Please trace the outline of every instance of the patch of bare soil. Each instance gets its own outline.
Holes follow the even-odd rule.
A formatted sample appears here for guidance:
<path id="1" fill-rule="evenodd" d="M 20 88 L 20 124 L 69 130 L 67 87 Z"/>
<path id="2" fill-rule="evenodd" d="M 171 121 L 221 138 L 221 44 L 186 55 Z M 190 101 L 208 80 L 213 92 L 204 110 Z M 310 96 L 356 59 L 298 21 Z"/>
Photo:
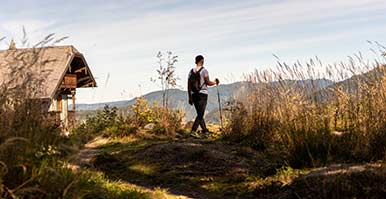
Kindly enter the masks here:
<path id="1" fill-rule="evenodd" d="M 174 167 L 176 171 L 181 170 L 181 172 L 193 174 L 195 173 L 201 175 L 205 174 L 220 175 L 225 175 L 233 172 L 237 172 L 241 173 L 250 171 L 255 168 L 256 164 L 252 158 L 248 158 L 247 156 L 259 156 L 253 152 L 249 152 L 250 154 L 246 154 L 240 155 L 237 151 L 230 147 L 228 148 L 223 145 L 192 142 L 187 142 L 183 143 L 168 143 L 151 146 L 136 153 L 135 156 L 140 157 L 145 161 L 161 164 L 163 168 L 172 170 Z"/>
<path id="2" fill-rule="evenodd" d="M 94 167 L 104 172 L 110 178 L 153 189 L 159 187 L 166 189 L 172 194 L 183 195 L 193 198 L 328 198 L 382 198 L 386 193 L 386 169 L 385 164 L 338 164 L 320 168 L 286 174 L 291 180 L 284 184 L 279 178 L 277 172 L 285 164 L 280 158 L 280 154 L 258 152 L 250 148 L 213 141 L 188 139 L 163 142 L 152 141 L 146 142 L 113 144 L 104 146 L 106 151 L 91 160 Z M 253 183 L 257 186 L 247 186 Z M 299 173 L 307 173 L 302 175 Z"/>
<path id="3" fill-rule="evenodd" d="M 386 164 L 368 163 L 364 164 L 339 164 L 321 168 L 313 169 L 310 173 L 298 177 L 287 187 L 289 190 L 285 198 L 327 198 L 331 199 L 336 198 L 384 198 L 386 195 Z"/>
<path id="4" fill-rule="evenodd" d="M 164 143 L 151 144 L 147 146 L 134 150 L 123 150 L 123 146 L 116 146 L 116 151 L 110 149 L 109 153 L 102 154 L 93 161 L 95 167 L 103 171 L 112 178 L 127 181 L 131 183 L 151 188 L 158 187 L 164 188 L 175 194 L 182 194 L 194 198 L 238 198 L 239 189 L 246 189 L 241 185 L 246 179 L 252 176 L 257 176 L 261 177 L 274 174 L 280 164 L 271 159 L 267 159 L 265 155 L 249 148 L 225 144 L 220 142 L 214 142 L 203 140 L 180 140 Z M 127 148 L 133 147 L 128 144 Z"/>

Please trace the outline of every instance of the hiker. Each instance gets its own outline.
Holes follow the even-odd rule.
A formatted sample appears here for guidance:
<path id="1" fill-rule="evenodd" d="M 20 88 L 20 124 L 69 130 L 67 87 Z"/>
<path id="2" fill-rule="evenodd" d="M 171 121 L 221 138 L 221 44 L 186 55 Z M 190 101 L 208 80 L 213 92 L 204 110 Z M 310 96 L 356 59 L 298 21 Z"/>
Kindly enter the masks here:
<path id="1" fill-rule="evenodd" d="M 208 96 L 208 86 L 219 85 L 219 81 L 216 77 L 215 81 L 210 81 L 209 76 L 207 69 L 203 67 L 204 63 L 204 58 L 202 55 L 198 55 L 195 59 L 196 66 L 190 71 L 188 79 L 188 90 L 189 104 L 194 106 L 197 112 L 197 116 L 192 127 L 191 132 L 193 137 L 198 137 L 197 130 L 200 125 L 203 134 L 209 134 L 209 130 L 207 129 L 204 117 L 205 112 L 207 104 Z"/>

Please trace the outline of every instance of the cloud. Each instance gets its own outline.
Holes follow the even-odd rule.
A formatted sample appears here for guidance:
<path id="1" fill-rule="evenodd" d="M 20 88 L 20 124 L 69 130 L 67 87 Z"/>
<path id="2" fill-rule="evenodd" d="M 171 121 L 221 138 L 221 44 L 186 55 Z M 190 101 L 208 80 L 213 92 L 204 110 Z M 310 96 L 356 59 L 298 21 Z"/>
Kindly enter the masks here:
<path id="1" fill-rule="evenodd" d="M 194 55 L 200 53 L 208 55 L 208 64 L 220 66 L 210 69 L 224 77 L 233 72 L 237 76 L 258 65 L 268 65 L 272 53 L 289 51 L 299 57 L 304 56 L 305 49 L 310 46 L 321 48 L 337 48 L 339 41 L 361 42 L 376 34 L 386 33 L 381 23 L 386 19 L 386 4 L 381 0 L 364 0 L 360 1 L 344 0 L 318 1 L 300 0 L 288 1 L 230 1 L 199 0 L 190 2 L 180 0 L 152 1 L 133 0 L 129 1 L 114 1 L 89 0 L 81 1 L 67 1 L 57 3 L 36 1 L 38 5 L 29 5 L 27 11 L 22 13 L 15 19 L 9 20 L 13 13 L 4 11 L 6 17 L 0 19 L 1 28 L 9 33 L 21 31 L 21 24 L 26 25 L 27 30 L 32 31 L 34 35 L 44 35 L 54 32 L 71 37 L 63 44 L 72 44 L 85 54 L 96 76 L 103 81 L 107 73 L 112 74 L 108 87 L 102 86 L 94 91 L 95 96 L 104 96 L 100 98 L 93 97 L 86 91 L 79 96 L 80 100 L 106 101 L 121 98 L 120 94 L 122 90 L 131 91 L 135 95 L 139 93 L 137 85 L 141 83 L 143 92 L 158 89 L 148 81 L 154 74 L 154 68 L 156 64 L 155 55 L 159 50 L 171 50 L 180 56 L 177 73 L 181 77 L 186 77 L 186 68 L 191 66 Z M 239 67 L 236 73 L 233 67 Z"/>

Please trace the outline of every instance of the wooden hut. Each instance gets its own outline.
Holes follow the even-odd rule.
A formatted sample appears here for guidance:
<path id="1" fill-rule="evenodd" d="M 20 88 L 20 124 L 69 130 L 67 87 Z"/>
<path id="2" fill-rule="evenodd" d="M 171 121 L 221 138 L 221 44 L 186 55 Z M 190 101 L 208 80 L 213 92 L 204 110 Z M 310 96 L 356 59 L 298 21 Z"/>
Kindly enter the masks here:
<path id="1" fill-rule="evenodd" d="M 64 127 L 68 127 L 75 120 L 76 96 L 76 88 L 85 88 L 96 87 L 96 82 L 84 57 L 77 49 L 72 46 L 51 46 L 53 47 L 31 48 L 19 48 L 11 47 L 7 50 L 0 51 L 0 85 L 7 88 L 7 90 L 17 89 L 20 90 L 20 85 L 26 84 L 24 87 L 33 88 L 33 92 L 29 93 L 28 98 L 38 99 L 43 102 L 43 111 L 49 111 L 59 119 Z M 72 105 L 71 111 L 69 108 L 70 101 Z"/>

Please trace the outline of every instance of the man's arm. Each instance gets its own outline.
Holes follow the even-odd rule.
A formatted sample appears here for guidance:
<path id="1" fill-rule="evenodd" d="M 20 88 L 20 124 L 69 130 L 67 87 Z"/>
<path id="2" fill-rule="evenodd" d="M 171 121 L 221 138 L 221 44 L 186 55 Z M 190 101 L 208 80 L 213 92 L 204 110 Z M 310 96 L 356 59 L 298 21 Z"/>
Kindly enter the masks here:
<path id="1" fill-rule="evenodd" d="M 188 91 L 188 95 L 190 98 L 191 94 L 191 86 L 189 82 L 189 80 L 187 84 Z"/>
<path id="2" fill-rule="evenodd" d="M 191 91 L 191 86 L 189 82 L 189 79 L 187 84 L 189 85 L 187 85 L 188 91 L 188 101 L 191 106 L 193 103 Z"/>
<path id="3" fill-rule="evenodd" d="M 218 85 L 219 83 L 219 81 L 216 77 L 215 81 L 210 81 L 209 74 L 207 70 L 205 68 L 203 72 L 204 78 L 206 85 L 211 86 Z"/>
<path id="4" fill-rule="evenodd" d="M 219 79 L 218 81 L 217 77 L 215 81 L 210 81 L 209 76 L 205 77 L 204 76 L 205 82 L 208 86 L 212 86 L 220 84 L 219 83 Z"/>

